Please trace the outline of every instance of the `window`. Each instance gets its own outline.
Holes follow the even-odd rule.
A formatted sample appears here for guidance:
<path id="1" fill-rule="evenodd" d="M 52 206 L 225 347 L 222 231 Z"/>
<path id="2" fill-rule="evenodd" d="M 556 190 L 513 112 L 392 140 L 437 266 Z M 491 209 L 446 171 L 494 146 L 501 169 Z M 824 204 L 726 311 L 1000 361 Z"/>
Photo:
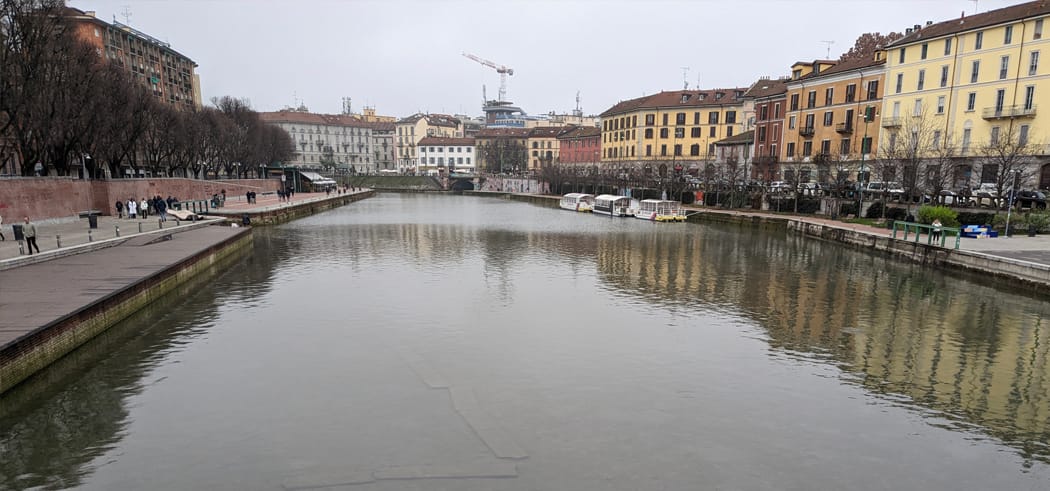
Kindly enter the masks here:
<path id="1" fill-rule="evenodd" d="M 701 128 L 699 127 L 695 127 L 691 129 L 691 137 L 696 138 L 697 138 L 701 137 Z"/>
<path id="2" fill-rule="evenodd" d="M 918 75 L 917 86 L 917 90 L 919 91 L 923 90 L 924 86 L 925 74 L 925 70 L 923 69 L 924 70 L 919 70 Z"/>
<path id="3" fill-rule="evenodd" d="M 971 141 L 971 134 L 972 130 L 969 128 L 964 128 L 963 135 L 961 145 L 961 150 L 964 155 L 968 153 Z"/>
<path id="4" fill-rule="evenodd" d="M 676 127 L 675 130 L 675 138 L 684 138 L 685 134 L 685 128 L 681 127 Z"/>
<path id="5" fill-rule="evenodd" d="M 777 151 L 778 149 L 776 144 L 772 144 L 774 145 L 770 145 L 770 151 L 768 155 L 774 157 L 778 156 Z"/>
<path id="6" fill-rule="evenodd" d="M 951 47 L 952 45 L 951 38 L 947 38 L 946 40 L 945 38 L 944 51 L 944 55 L 948 57 L 951 53 Z"/>
<path id="7" fill-rule="evenodd" d="M 1020 125 L 1019 130 L 1018 143 L 1019 147 L 1023 147 L 1027 146 L 1028 140 L 1029 129 L 1029 125 Z"/>
<path id="8" fill-rule="evenodd" d="M 758 129 L 757 137 L 757 141 L 763 144 L 766 140 L 767 132 L 767 127 L 765 126 L 760 126 Z"/>
<path id="9" fill-rule="evenodd" d="M 646 128 L 644 131 L 644 138 L 647 139 L 652 139 L 653 137 L 653 129 L 651 128 Z"/>
<path id="10" fill-rule="evenodd" d="M 791 129 L 795 129 L 796 125 L 796 115 L 795 117 L 794 115 L 789 117 L 788 122 L 788 128 Z"/>
<path id="11" fill-rule="evenodd" d="M 921 45 L 921 59 L 924 60 L 927 58 L 928 52 L 928 43 L 925 43 Z"/>
<path id="12" fill-rule="evenodd" d="M 1043 19 L 1039 19 L 1035 21 L 1034 26 L 1033 39 L 1041 39 L 1043 24 Z"/>
<path id="13" fill-rule="evenodd" d="M 1012 43 L 1013 26 L 1007 26 L 1005 27 L 1004 38 L 1004 45 L 1008 45 Z"/>
<path id="14" fill-rule="evenodd" d="M 631 117 L 631 127 L 633 128 L 637 126 L 637 117 L 636 115 Z"/>
<path id="15" fill-rule="evenodd" d="M 831 146 L 831 141 L 826 139 L 821 141 L 821 151 L 820 153 L 824 155 L 828 155 L 830 154 Z"/>
<path id="16" fill-rule="evenodd" d="M 1002 80 L 1007 78 L 1009 65 L 1009 57 L 1010 56 L 1006 55 L 1001 57 L 1001 61 L 999 75 L 999 79 Z"/>
<path id="17" fill-rule="evenodd" d="M 794 156 L 795 152 L 795 143 L 793 142 L 789 142 L 786 146 L 786 156 L 790 158 Z"/>
<path id="18" fill-rule="evenodd" d="M 651 114 L 647 114 L 646 116 L 645 114 L 645 125 L 650 126 L 654 125 L 655 121 L 655 115 Z"/>
<path id="19" fill-rule="evenodd" d="M 661 128 L 660 131 L 660 138 L 663 139 L 667 139 L 669 135 L 669 131 L 668 128 Z"/>
<path id="20" fill-rule="evenodd" d="M 989 141 L 991 145 L 997 145 L 999 141 L 1000 130 L 1000 126 L 992 126 Z"/>
<path id="21" fill-rule="evenodd" d="M 902 90 L 903 82 L 903 73 L 899 73 L 898 75 L 897 73 L 895 92 L 899 94 Z"/>
<path id="22" fill-rule="evenodd" d="M 682 145 L 680 144 L 675 144 L 674 147 L 674 155 L 677 156 L 682 156 Z"/>
<path id="23" fill-rule="evenodd" d="M 760 107 L 759 114 L 759 120 L 762 121 L 768 120 L 768 112 L 769 106 L 767 105 L 763 105 Z"/>
<path id="24" fill-rule="evenodd" d="M 977 83 L 979 74 L 980 64 L 980 60 L 973 60 L 972 65 L 970 83 Z"/>
<path id="25" fill-rule="evenodd" d="M 825 127 L 830 126 L 833 124 L 833 112 L 829 111 L 824 113 L 824 118 L 823 122 Z"/>
<path id="26" fill-rule="evenodd" d="M 690 156 L 699 156 L 700 154 L 700 145 L 698 144 L 694 144 L 690 146 Z"/>
<path id="27" fill-rule="evenodd" d="M 867 92 L 867 100 L 873 100 L 878 98 L 878 80 L 868 81 Z"/>
<path id="28" fill-rule="evenodd" d="M 719 122 L 720 117 L 720 113 L 716 111 L 714 111 L 709 113 L 709 119 L 708 124 L 718 124 Z"/>
<path id="29" fill-rule="evenodd" d="M 1034 108 L 1034 94 L 1035 86 L 1027 86 L 1025 90 L 1024 108 L 1025 112 L 1030 111 Z"/>
<path id="30" fill-rule="evenodd" d="M 652 145 L 646 145 L 645 156 L 649 157 L 652 156 Z"/>
<path id="31" fill-rule="evenodd" d="M 905 61 L 905 48 L 900 48 L 899 51 L 899 59 L 898 63 L 902 65 Z"/>
<path id="32" fill-rule="evenodd" d="M 729 137 L 733 136 L 734 132 L 734 127 L 730 126 L 729 125 L 726 129 L 726 137 Z"/>
<path id="33" fill-rule="evenodd" d="M 676 116 L 676 125 L 682 125 L 686 124 L 686 113 L 682 112 L 683 113 L 677 113 Z"/>
<path id="34" fill-rule="evenodd" d="M 735 124 L 736 122 L 736 112 L 731 110 L 727 111 L 726 112 L 725 124 Z"/>
<path id="35" fill-rule="evenodd" d="M 862 138 L 861 152 L 866 155 L 871 153 L 872 141 L 872 136 Z"/>
<path id="36" fill-rule="evenodd" d="M 807 108 L 811 108 L 815 107 L 816 103 L 816 91 L 809 91 L 807 98 Z"/>
<path id="37" fill-rule="evenodd" d="M 979 32 L 977 33 L 976 34 L 975 41 L 975 45 L 974 49 L 979 51 L 982 47 L 983 41 L 983 32 Z"/>
<path id="38" fill-rule="evenodd" d="M 668 124 L 669 113 L 664 113 L 662 116 L 662 125 L 667 126 Z"/>
<path id="39" fill-rule="evenodd" d="M 998 89 L 996 93 L 996 100 L 995 109 L 996 113 L 999 113 L 1003 110 L 1005 98 L 1005 89 Z"/>
<path id="40" fill-rule="evenodd" d="M 941 70 L 940 87 L 946 87 L 948 83 L 949 69 L 949 65 L 942 65 Z"/>
<path id="41" fill-rule="evenodd" d="M 900 117 L 900 101 L 894 101 L 892 108 L 892 115 L 893 119 L 896 119 Z"/>
<path id="42" fill-rule="evenodd" d="M 779 102 L 774 104 L 774 116 L 773 114 L 774 119 L 780 119 L 781 117 L 781 105 Z"/>
<path id="43" fill-rule="evenodd" d="M 712 125 L 709 129 L 709 137 L 715 137 L 716 135 L 717 127 L 713 126 Z"/>
<path id="44" fill-rule="evenodd" d="M 803 157 L 808 157 L 812 155 L 812 141 L 807 141 L 803 143 Z"/>
<path id="45" fill-rule="evenodd" d="M 1033 51 L 1030 55 L 1030 61 L 1028 73 L 1029 76 L 1033 76 L 1037 75 L 1038 69 L 1039 55 L 1039 51 Z"/>
<path id="46" fill-rule="evenodd" d="M 975 111 L 976 92 L 969 92 L 967 99 L 967 106 L 966 111 Z"/>
<path id="47" fill-rule="evenodd" d="M 814 127 L 814 118 L 815 120 L 814 114 L 807 114 L 805 117 L 805 127 L 808 131 L 812 132 Z"/>
<path id="48" fill-rule="evenodd" d="M 922 99 L 916 99 L 914 105 L 913 116 L 917 117 L 922 115 Z"/>
<path id="49" fill-rule="evenodd" d="M 780 127 L 778 124 L 774 124 L 772 134 L 770 139 L 774 142 L 778 141 L 778 137 L 780 133 Z"/>
<path id="50" fill-rule="evenodd" d="M 938 97 L 937 102 L 937 114 L 944 114 L 946 97 L 942 95 Z"/>
<path id="51" fill-rule="evenodd" d="M 850 103 L 855 101 L 856 89 L 856 84 L 850 84 L 846 86 L 845 98 L 845 102 Z"/>
<path id="52" fill-rule="evenodd" d="M 793 111 L 797 111 L 799 107 L 799 94 L 795 93 L 797 94 L 792 94 L 790 98 L 790 110 Z"/>
<path id="53" fill-rule="evenodd" d="M 848 155 L 850 152 L 850 139 L 847 138 L 840 141 L 840 155 Z"/>
<path id="54" fill-rule="evenodd" d="M 941 133 L 942 135 L 941 130 L 934 130 L 933 135 L 932 141 L 932 145 L 933 149 L 937 149 L 940 147 Z"/>
<path id="55" fill-rule="evenodd" d="M 833 95 L 834 91 L 833 87 L 830 87 L 826 89 L 825 94 L 825 105 L 832 105 L 833 103 Z"/>
<path id="56" fill-rule="evenodd" d="M 662 144 L 660 148 L 660 155 L 663 156 L 667 156 L 667 146 L 666 144 Z"/>
<path id="57" fill-rule="evenodd" d="M 693 115 L 693 124 L 695 125 L 699 125 L 700 123 L 700 112 L 694 112 Z"/>

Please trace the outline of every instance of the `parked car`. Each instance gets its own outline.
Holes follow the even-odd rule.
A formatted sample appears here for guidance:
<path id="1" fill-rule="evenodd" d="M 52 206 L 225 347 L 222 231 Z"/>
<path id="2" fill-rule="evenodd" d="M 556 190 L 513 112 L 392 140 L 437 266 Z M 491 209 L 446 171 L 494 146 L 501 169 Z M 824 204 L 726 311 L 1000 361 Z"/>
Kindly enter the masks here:
<path id="1" fill-rule="evenodd" d="M 769 191 L 772 193 L 785 193 L 791 191 L 791 186 L 787 182 L 783 181 L 773 181 L 770 185 Z"/>
<path id="2" fill-rule="evenodd" d="M 801 195 L 814 197 L 819 196 L 823 194 L 823 189 L 819 183 L 811 182 L 799 184 L 798 190 Z"/>
<path id="3" fill-rule="evenodd" d="M 1046 209 L 1047 205 L 1046 196 L 1043 192 L 1034 190 L 1022 190 L 1017 193 L 1015 201 L 1021 208 Z"/>
<path id="4" fill-rule="evenodd" d="M 884 193 L 886 189 L 885 183 L 880 181 L 872 181 L 867 183 L 866 187 L 863 189 L 866 194 L 876 195 L 880 195 Z"/>
<path id="5" fill-rule="evenodd" d="M 941 190 L 938 194 L 938 203 L 948 206 L 956 206 L 964 204 L 962 199 L 959 197 L 958 193 L 948 190 Z"/>
<path id="6" fill-rule="evenodd" d="M 993 208 L 998 205 L 998 194 L 994 187 L 994 184 L 988 183 L 983 183 L 980 187 L 973 189 L 965 188 L 960 191 L 960 195 L 964 197 L 963 201 L 966 206 L 975 207 L 980 206 Z"/>
<path id="7" fill-rule="evenodd" d="M 899 198 L 905 193 L 903 186 L 898 182 L 885 182 L 885 192 L 894 198 Z"/>

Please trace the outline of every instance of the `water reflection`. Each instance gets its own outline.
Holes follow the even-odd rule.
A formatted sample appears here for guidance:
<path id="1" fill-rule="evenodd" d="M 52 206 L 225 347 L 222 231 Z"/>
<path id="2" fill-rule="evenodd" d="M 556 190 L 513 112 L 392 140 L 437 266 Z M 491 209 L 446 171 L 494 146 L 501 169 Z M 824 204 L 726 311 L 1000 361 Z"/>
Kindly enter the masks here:
<path id="1" fill-rule="evenodd" d="M 256 229 L 254 251 L 219 277 L 199 281 L 140 313 L 0 401 L 0 488 L 173 489 L 277 489 L 284 478 L 310 469 L 377 468 L 386 465 L 459 462 L 493 457 L 449 405 L 448 395 L 425 387 L 397 355 L 406 350 L 452 383 L 472 386 L 485 410 L 530 453 L 520 481 L 423 483 L 419 489 L 681 489 L 693 485 L 732 489 L 879 489 L 891 481 L 902 487 L 1006 482 L 1026 487 L 1035 482 L 1015 475 L 1017 459 L 994 460 L 1003 442 L 1033 468 L 1049 461 L 1046 303 L 1013 292 L 820 242 L 733 226 L 668 225 L 578 215 L 505 201 L 464 197 L 385 195 L 276 228 Z M 916 457 L 915 468 L 905 468 L 908 452 L 933 453 L 960 435 L 979 446 L 971 470 L 975 482 L 939 473 L 941 462 Z M 896 437 L 919 427 L 937 428 L 940 433 L 918 442 Z M 884 406 L 884 418 L 870 418 L 858 392 Z M 862 476 L 880 476 L 893 467 L 893 481 L 864 480 Z M 381 482 L 361 489 L 399 489 Z M 843 443 L 854 430 L 867 436 Z M 830 463 L 816 470 L 812 458 Z"/>

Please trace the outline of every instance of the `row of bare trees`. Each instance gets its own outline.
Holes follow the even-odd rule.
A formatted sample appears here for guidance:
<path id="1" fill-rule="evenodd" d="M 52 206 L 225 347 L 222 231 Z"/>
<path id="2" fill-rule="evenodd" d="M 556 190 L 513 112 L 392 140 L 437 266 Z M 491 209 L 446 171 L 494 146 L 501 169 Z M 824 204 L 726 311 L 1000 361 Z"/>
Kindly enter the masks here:
<path id="1" fill-rule="evenodd" d="M 282 129 L 264 123 L 246 101 L 228 96 L 212 100 L 213 106 L 195 110 L 179 110 L 164 101 L 157 92 L 134 80 L 131 74 L 115 64 L 109 63 L 90 45 L 82 41 L 67 16 L 63 0 L 0 0 L 0 174 L 17 173 L 26 176 L 45 174 L 70 175 L 82 170 L 91 177 L 137 175 L 204 177 L 260 175 L 264 166 L 291 159 L 295 152 L 294 143 Z"/>

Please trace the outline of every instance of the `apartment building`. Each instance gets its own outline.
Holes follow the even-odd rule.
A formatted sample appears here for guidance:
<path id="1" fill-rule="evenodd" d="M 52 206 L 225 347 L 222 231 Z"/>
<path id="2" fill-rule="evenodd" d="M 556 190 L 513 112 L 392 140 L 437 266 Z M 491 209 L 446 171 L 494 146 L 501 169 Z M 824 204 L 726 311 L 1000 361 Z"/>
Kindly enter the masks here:
<path id="1" fill-rule="evenodd" d="M 328 167 L 358 173 L 373 173 L 386 168 L 393 168 L 393 123 L 366 122 L 354 116 L 318 114 L 294 110 L 281 111 L 259 113 L 262 121 L 279 126 L 290 135 L 298 150 L 295 160 L 286 164 L 304 167 L 321 168 Z"/>
<path id="2" fill-rule="evenodd" d="M 754 145 L 753 165 L 751 166 L 750 179 L 766 183 L 780 179 L 779 150 L 783 145 L 782 140 L 784 124 L 784 117 L 787 106 L 787 77 L 774 80 L 766 77 L 753 84 L 746 95 L 752 98 L 755 110 Z"/>
<path id="3" fill-rule="evenodd" d="M 414 171 L 420 155 L 417 149 L 422 138 L 431 137 L 464 138 L 464 126 L 460 119 L 449 115 L 437 114 L 417 113 L 397 121 L 395 125 L 396 129 L 397 160 L 399 170 L 403 172 Z"/>
<path id="4" fill-rule="evenodd" d="M 421 175 L 444 175 L 449 172 L 462 173 L 474 173 L 476 168 L 475 138 L 432 137 L 425 137 L 419 141 L 418 149 L 420 155 L 417 170 Z"/>
<path id="5" fill-rule="evenodd" d="M 582 126 L 576 126 L 568 128 L 558 135 L 559 145 L 559 156 L 558 163 L 565 165 L 583 165 L 590 164 L 595 165 L 600 162 L 601 148 L 601 131 L 598 127 Z"/>

